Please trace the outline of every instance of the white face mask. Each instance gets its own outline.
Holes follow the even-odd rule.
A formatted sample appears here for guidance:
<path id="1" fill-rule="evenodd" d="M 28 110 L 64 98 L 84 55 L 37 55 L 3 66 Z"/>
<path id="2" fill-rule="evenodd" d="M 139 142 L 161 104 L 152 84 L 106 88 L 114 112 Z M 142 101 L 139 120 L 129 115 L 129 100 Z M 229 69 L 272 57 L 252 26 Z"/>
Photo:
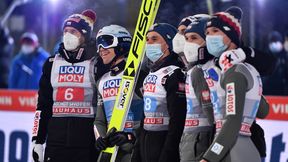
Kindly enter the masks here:
<path id="1" fill-rule="evenodd" d="M 198 60 L 198 50 L 200 46 L 201 45 L 195 44 L 197 43 L 185 42 L 184 49 L 184 54 L 188 62 L 191 63 L 189 62 L 194 62 Z"/>
<path id="2" fill-rule="evenodd" d="M 63 37 L 63 41 L 65 49 L 68 51 L 72 51 L 76 49 L 80 44 L 80 41 L 78 37 L 70 33 L 66 32 Z"/>
<path id="3" fill-rule="evenodd" d="M 35 48 L 34 46 L 28 45 L 23 44 L 21 47 L 21 52 L 26 55 L 30 54 L 34 52 Z"/>
<path id="4" fill-rule="evenodd" d="M 178 33 L 174 36 L 174 37 L 172 41 L 173 46 L 173 50 L 174 52 L 179 54 L 180 53 L 184 51 L 185 38 L 184 35 L 182 35 Z"/>
<path id="5" fill-rule="evenodd" d="M 285 41 L 284 46 L 285 51 L 288 52 L 288 41 Z"/>
<path id="6" fill-rule="evenodd" d="M 275 42 L 273 42 L 269 44 L 269 48 L 271 52 L 276 53 L 280 52 L 283 48 L 283 46 L 281 42 L 279 41 Z"/>

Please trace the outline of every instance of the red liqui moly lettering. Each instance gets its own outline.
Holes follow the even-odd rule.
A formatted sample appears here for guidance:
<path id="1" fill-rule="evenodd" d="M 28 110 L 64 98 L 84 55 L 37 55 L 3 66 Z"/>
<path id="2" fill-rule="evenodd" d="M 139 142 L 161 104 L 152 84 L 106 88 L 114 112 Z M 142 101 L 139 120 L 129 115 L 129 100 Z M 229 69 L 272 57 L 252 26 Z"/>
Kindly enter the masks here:
<path id="1" fill-rule="evenodd" d="M 103 98 L 111 97 L 116 96 L 117 96 L 120 85 L 120 83 L 121 79 L 112 79 L 114 80 L 109 80 L 105 82 L 104 81 L 103 88 Z"/>
<path id="2" fill-rule="evenodd" d="M 59 75 L 58 82 L 70 82 L 83 83 L 84 79 L 84 77 L 85 67 L 83 66 L 60 66 L 59 71 Z"/>

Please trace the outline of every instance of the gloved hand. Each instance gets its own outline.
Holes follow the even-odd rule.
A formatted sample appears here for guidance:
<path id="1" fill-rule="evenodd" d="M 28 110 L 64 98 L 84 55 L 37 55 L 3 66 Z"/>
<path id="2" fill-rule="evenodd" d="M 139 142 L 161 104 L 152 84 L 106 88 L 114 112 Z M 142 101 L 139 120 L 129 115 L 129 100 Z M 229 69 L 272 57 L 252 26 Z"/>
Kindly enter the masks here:
<path id="1" fill-rule="evenodd" d="M 241 62 L 244 62 L 245 58 L 246 60 L 246 55 L 244 51 L 240 48 L 236 48 L 238 49 L 234 49 L 226 51 L 222 54 L 221 55 L 219 59 L 219 64 L 222 70 L 222 71 L 226 71 L 227 70 L 234 65 Z"/>
<path id="2" fill-rule="evenodd" d="M 108 146 L 109 148 L 109 143 L 108 139 L 107 139 L 104 137 L 98 137 L 96 141 L 96 142 L 95 146 L 98 151 L 100 151 L 105 150 Z"/>
<path id="3" fill-rule="evenodd" d="M 108 147 L 112 147 L 115 145 L 111 145 L 111 142 L 110 144 L 109 139 L 111 136 L 112 135 L 116 132 L 116 128 L 114 127 L 110 129 L 105 136 L 106 137 L 101 137 L 101 136 L 97 138 L 95 146 L 98 151 L 100 151 L 104 150 Z"/>
<path id="4" fill-rule="evenodd" d="M 134 143 L 135 141 L 136 140 L 134 135 L 133 134 L 133 133 L 126 132 L 120 131 L 114 133 L 110 136 L 109 140 L 109 144 L 110 142 L 111 146 L 118 145 L 116 146 L 120 146 L 126 143 Z"/>
<path id="5" fill-rule="evenodd" d="M 43 144 L 36 144 L 36 143 L 35 139 L 33 142 L 32 140 L 32 149 L 33 147 L 32 152 L 32 157 L 34 161 L 35 162 L 43 162 L 44 160 L 44 154 L 43 149 L 44 151 Z"/>

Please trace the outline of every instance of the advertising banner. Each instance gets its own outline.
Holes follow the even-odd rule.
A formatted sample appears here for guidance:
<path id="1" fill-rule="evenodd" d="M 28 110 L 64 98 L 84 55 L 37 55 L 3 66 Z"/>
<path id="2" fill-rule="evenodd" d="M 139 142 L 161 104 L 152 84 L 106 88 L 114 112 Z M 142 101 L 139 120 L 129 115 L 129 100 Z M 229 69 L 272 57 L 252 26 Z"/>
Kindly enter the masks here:
<path id="1" fill-rule="evenodd" d="M 0 162 L 28 162 L 32 161 L 31 156 L 31 136 L 35 110 L 37 103 L 37 91 L 22 91 L 0 90 Z M 287 162 L 288 160 L 288 97 L 268 96 L 267 99 L 270 105 L 270 109 L 268 117 L 264 120 L 257 120 L 257 123 L 265 130 L 265 138 L 267 146 L 267 153 L 266 162 Z"/>

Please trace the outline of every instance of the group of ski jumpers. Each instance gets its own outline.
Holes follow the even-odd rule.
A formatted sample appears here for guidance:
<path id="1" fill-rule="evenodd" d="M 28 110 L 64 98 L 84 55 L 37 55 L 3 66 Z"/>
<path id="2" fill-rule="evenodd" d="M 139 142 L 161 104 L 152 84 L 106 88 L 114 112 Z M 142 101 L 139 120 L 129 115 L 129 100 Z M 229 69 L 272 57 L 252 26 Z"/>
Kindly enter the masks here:
<path id="1" fill-rule="evenodd" d="M 119 146 L 116 161 L 121 162 L 228 162 L 260 162 L 265 156 L 265 144 L 263 130 L 255 122 L 256 117 L 263 118 L 267 115 L 269 106 L 262 95 L 262 84 L 260 76 L 265 73 L 267 67 L 262 67 L 257 64 L 257 56 L 270 57 L 250 47 L 245 47 L 241 39 L 242 31 L 241 24 L 242 10 L 237 7 L 231 7 L 225 11 L 211 15 L 200 14 L 184 18 L 179 24 L 178 29 L 167 23 L 154 23 L 146 34 L 145 58 L 147 63 L 144 68 L 140 68 L 131 104 L 125 122 L 123 130 L 107 133 L 115 102 L 132 40 L 132 36 L 125 27 L 113 24 L 102 27 L 97 33 L 96 40 L 90 37 L 97 17 L 93 10 L 86 10 L 79 14 L 73 14 L 64 21 L 63 30 L 63 42 L 59 46 L 58 53 L 48 58 L 43 67 L 43 72 L 39 85 L 37 109 L 35 113 L 32 140 L 32 156 L 34 161 L 65 162 L 96 162 L 100 152 L 110 147 Z"/>

